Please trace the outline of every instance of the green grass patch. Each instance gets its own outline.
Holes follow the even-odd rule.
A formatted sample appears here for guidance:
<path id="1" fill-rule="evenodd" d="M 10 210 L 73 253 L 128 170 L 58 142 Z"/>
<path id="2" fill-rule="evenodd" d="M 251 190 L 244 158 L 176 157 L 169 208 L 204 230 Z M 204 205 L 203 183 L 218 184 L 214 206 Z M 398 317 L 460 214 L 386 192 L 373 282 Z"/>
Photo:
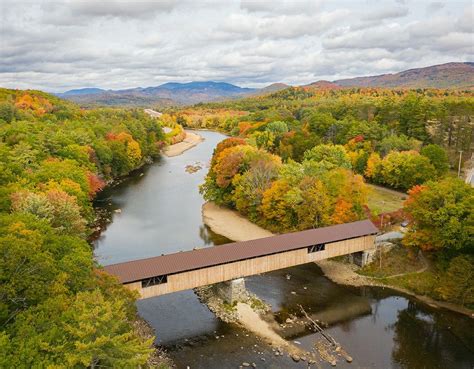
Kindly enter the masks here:
<path id="1" fill-rule="evenodd" d="M 439 299 L 440 297 L 436 290 L 439 283 L 439 278 L 437 274 L 430 270 L 420 273 L 414 274 L 410 274 L 398 277 L 388 279 L 384 279 L 383 282 L 389 285 L 403 288 L 411 291 L 419 295 L 424 295 L 429 296 L 435 299 Z"/>
<path id="2" fill-rule="evenodd" d="M 391 190 L 369 184 L 367 184 L 369 188 L 368 203 L 369 208 L 375 215 L 382 213 L 392 212 L 401 209 L 404 201 L 408 195 Z"/>
<path id="3" fill-rule="evenodd" d="M 404 273 L 412 273 L 421 270 L 426 264 L 419 258 L 412 255 L 402 246 L 396 246 L 387 252 L 383 252 L 380 261 L 380 254 L 378 251 L 373 262 L 360 269 L 357 273 L 368 276 L 379 278 L 384 278 Z"/>

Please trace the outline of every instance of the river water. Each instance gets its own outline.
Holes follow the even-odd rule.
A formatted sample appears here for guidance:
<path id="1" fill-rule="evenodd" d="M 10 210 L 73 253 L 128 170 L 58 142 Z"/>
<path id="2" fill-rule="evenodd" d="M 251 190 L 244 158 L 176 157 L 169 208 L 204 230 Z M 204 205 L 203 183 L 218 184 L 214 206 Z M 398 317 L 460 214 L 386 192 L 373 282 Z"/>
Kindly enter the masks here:
<path id="1" fill-rule="evenodd" d="M 397 293 L 378 288 L 352 288 L 337 285 L 325 278 L 316 264 L 308 264 L 245 279 L 247 288 L 272 306 L 272 316 L 282 324 L 292 314 L 297 313 L 299 303 L 317 319 L 328 323 L 327 332 L 339 342 L 354 359 L 352 363 L 338 362 L 337 367 L 359 369 L 371 368 L 382 369 L 400 368 L 407 369 L 474 369 L 474 320 L 444 310 L 434 309 Z M 103 190 L 95 205 L 110 212 L 112 221 L 95 242 L 95 256 L 104 265 L 201 247 L 221 244 L 230 241 L 210 231 L 202 222 L 201 207 L 204 202 L 197 188 L 203 181 L 213 149 L 225 136 L 217 132 L 199 131 L 206 141 L 176 157 L 162 158 L 114 187 Z M 138 312 L 156 329 L 157 343 L 165 347 L 179 368 L 225 369 L 238 367 L 244 362 L 256 364 L 258 368 L 307 368 L 304 362 L 295 363 L 288 356 L 276 356 L 272 349 L 261 340 L 234 325 L 221 322 L 200 302 L 191 290 L 138 301 Z M 297 325 L 289 325 L 279 333 L 310 351 L 319 336 Z M 187 165 L 199 165 L 203 169 L 191 174 L 184 171 Z M 329 368 L 330 364 L 320 363 L 320 368 Z"/>

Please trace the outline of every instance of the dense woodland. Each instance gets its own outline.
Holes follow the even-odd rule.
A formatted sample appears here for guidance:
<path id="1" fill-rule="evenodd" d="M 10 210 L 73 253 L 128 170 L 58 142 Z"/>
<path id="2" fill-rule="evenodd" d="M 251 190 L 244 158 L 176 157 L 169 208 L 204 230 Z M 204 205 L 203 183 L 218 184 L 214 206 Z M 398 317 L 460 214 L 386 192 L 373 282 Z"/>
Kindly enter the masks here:
<path id="1" fill-rule="evenodd" d="M 83 110 L 75 105 L 39 91 L 0 90 L 0 321 L 3 329 L 0 335 L 0 367 L 144 367 L 151 352 L 151 341 L 137 333 L 134 295 L 101 271 L 94 261 L 91 247 L 86 241 L 95 218 L 91 203 L 96 193 L 115 178 L 126 175 L 158 155 L 162 146 L 183 139 L 182 126 L 218 129 L 235 136 L 220 143 L 215 150 L 208 175 L 201 189 L 205 198 L 236 209 L 256 223 L 279 233 L 351 221 L 368 217 L 366 181 L 409 192 L 404 213 L 411 221 L 405 245 L 415 251 L 421 249 L 436 255 L 440 275 L 432 292 L 435 297 L 469 306 L 474 306 L 473 281 L 474 190 L 452 175 L 459 149 L 472 153 L 474 104 L 470 92 L 367 90 L 323 90 L 291 88 L 271 95 L 170 111 L 158 121 L 138 110 L 108 109 Z M 165 124 L 173 129 L 166 136 L 161 129 Z"/>
<path id="2" fill-rule="evenodd" d="M 458 150 L 463 150 L 468 158 L 472 153 L 474 145 L 474 99 L 471 92 L 429 90 L 403 91 L 370 89 L 326 90 L 291 88 L 268 96 L 217 104 L 204 105 L 176 113 L 176 120 L 184 125 L 220 129 L 237 136 L 219 144 L 215 151 L 209 172 L 201 189 L 206 199 L 235 209 L 253 221 L 275 232 L 287 232 L 353 221 L 375 215 L 367 207 L 367 182 L 407 192 L 409 196 L 402 211 L 397 215 L 411 221 L 403 243 L 415 254 L 417 250 L 424 250 L 433 257 L 440 279 L 432 282 L 429 292 L 434 297 L 470 306 L 474 306 L 474 189 L 456 177 Z"/>
<path id="3" fill-rule="evenodd" d="M 167 140 L 159 123 L 138 110 L 123 110 L 101 109 L 83 111 L 75 105 L 38 91 L 19 91 L 0 89 L 0 322 L 2 329 L 0 336 L 0 367 L 30 368 L 103 367 L 144 367 L 152 350 L 152 340 L 144 338 L 136 329 L 135 296 L 99 269 L 93 259 L 92 248 L 86 240 L 95 217 L 91 202 L 95 195 L 106 183 L 139 167 L 156 156 Z"/>

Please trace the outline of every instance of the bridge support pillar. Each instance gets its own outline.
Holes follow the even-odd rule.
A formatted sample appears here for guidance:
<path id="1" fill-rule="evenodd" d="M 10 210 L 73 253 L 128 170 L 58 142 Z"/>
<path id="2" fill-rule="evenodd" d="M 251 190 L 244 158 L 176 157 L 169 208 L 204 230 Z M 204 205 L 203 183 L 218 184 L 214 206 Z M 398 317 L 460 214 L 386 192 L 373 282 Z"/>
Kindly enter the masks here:
<path id="1" fill-rule="evenodd" d="M 217 284 L 217 291 L 219 296 L 226 302 L 231 304 L 235 302 L 241 301 L 245 301 L 248 294 L 245 287 L 245 282 L 244 278 L 241 278 L 228 281 Z"/>
<path id="2" fill-rule="evenodd" d="M 376 250 L 375 248 L 373 249 L 367 250 L 350 254 L 349 256 L 352 260 L 351 261 L 355 264 L 361 267 L 365 267 L 364 266 L 372 261 L 375 255 Z"/>

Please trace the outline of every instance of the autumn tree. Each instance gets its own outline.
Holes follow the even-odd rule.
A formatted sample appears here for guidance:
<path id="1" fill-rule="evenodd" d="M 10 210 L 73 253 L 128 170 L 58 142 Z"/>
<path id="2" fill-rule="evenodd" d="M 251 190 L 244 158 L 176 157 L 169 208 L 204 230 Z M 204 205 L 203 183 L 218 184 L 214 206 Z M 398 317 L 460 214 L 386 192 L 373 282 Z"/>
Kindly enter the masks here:
<path id="1" fill-rule="evenodd" d="M 28 366 L 38 366 L 51 367 L 61 365 L 68 367 L 139 367 L 145 364 L 151 351 L 152 340 L 145 341 L 137 336 L 123 306 L 123 302 L 118 299 L 106 300 L 98 289 L 80 293 L 72 297 L 62 296 L 52 297 L 36 307 L 20 314 L 11 328 L 6 356 L 13 367 Z"/>
<path id="2" fill-rule="evenodd" d="M 306 177 L 301 183 L 299 187 L 301 191 L 301 201 L 297 203 L 296 210 L 298 221 L 298 229 L 302 230 L 314 228 L 323 227 L 330 224 L 330 199 L 326 189 L 322 182 L 316 179 Z"/>
<path id="3" fill-rule="evenodd" d="M 249 217 L 250 220 L 255 221 L 259 218 L 259 208 L 262 202 L 263 194 L 271 185 L 272 181 L 276 179 L 280 165 L 278 161 L 268 156 L 264 156 L 260 159 L 258 159 L 251 165 L 250 169 L 241 175 L 236 176 L 233 180 L 233 184 L 235 189 L 233 193 L 233 197 L 236 209 L 243 214 Z"/>
<path id="4" fill-rule="evenodd" d="M 290 186 L 284 179 L 280 179 L 273 182 L 270 188 L 267 189 L 263 194 L 262 204 L 260 208 L 264 218 L 265 224 L 270 230 L 279 231 L 288 231 L 293 230 L 297 223 L 297 216 L 295 211 L 288 205 L 288 194 L 291 190 Z"/>
<path id="5" fill-rule="evenodd" d="M 409 196 L 404 205 L 404 210 L 412 220 L 407 234 L 403 240 L 405 245 L 426 250 L 464 250 L 474 252 L 472 241 L 474 237 L 474 189 L 457 178 L 445 178 L 438 182 L 430 181 L 421 186 L 416 186 L 409 191 Z"/>
<path id="6" fill-rule="evenodd" d="M 322 144 L 324 145 L 319 145 L 305 152 L 304 157 L 304 161 L 312 161 L 318 163 L 322 167 L 328 170 L 331 169 L 340 167 L 343 168 L 351 169 L 351 163 L 350 158 L 347 154 L 346 150 L 343 145 Z"/>

